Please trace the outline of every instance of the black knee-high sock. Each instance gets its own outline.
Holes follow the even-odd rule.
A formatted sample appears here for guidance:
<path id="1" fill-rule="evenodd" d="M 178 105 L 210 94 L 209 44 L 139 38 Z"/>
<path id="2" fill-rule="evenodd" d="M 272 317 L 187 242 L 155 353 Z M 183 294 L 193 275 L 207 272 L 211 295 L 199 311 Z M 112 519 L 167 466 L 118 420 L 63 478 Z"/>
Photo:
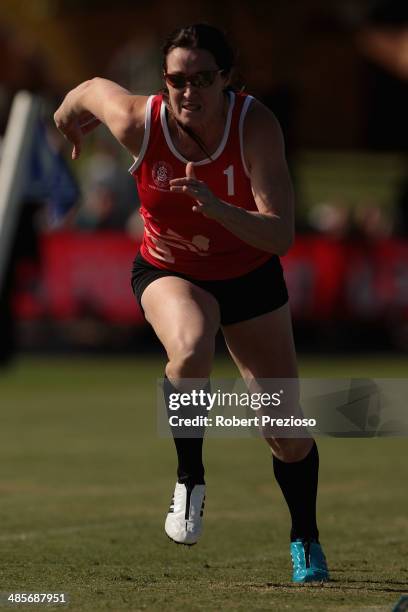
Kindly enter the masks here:
<path id="1" fill-rule="evenodd" d="M 292 525 L 290 537 L 292 541 L 299 539 L 306 540 L 314 540 L 318 541 L 319 534 L 316 519 L 316 504 L 318 480 L 319 460 L 318 450 L 315 441 L 308 455 L 301 461 L 292 463 L 288 463 L 281 461 L 274 456 L 273 461 L 274 474 L 286 500 L 291 515 Z"/>
<path id="2" fill-rule="evenodd" d="M 204 475 L 204 469 L 202 457 L 202 452 L 204 433 L 204 427 L 200 428 L 194 428 L 194 434 L 199 436 L 190 438 L 177 436 L 180 435 L 180 428 L 171 427 L 177 453 L 178 461 L 177 475 L 179 483 L 184 483 L 188 488 L 192 488 L 196 484 L 205 484 Z M 169 397 L 171 393 L 180 393 L 170 382 L 165 375 L 163 388 L 164 396 L 168 415 L 176 413 L 169 410 Z M 183 408 L 178 409 L 178 415 L 192 417 L 191 413 L 183 414 Z M 195 414 L 201 412 L 206 413 L 205 407 L 196 411 Z"/>

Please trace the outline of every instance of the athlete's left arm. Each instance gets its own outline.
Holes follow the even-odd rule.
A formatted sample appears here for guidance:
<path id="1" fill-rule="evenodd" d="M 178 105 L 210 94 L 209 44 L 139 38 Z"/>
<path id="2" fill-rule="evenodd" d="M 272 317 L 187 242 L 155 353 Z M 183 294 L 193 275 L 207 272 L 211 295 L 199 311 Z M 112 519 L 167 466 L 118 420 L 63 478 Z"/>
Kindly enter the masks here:
<path id="1" fill-rule="evenodd" d="M 217 199 L 204 182 L 197 180 L 194 174 L 193 164 L 187 164 L 186 177 L 171 180 L 171 190 L 182 192 L 196 200 L 193 210 L 217 221 L 243 241 L 259 249 L 282 256 L 288 251 L 293 241 L 294 233 L 294 201 L 293 192 L 285 157 L 283 138 L 279 124 L 273 114 L 261 103 L 254 101 L 250 106 L 244 125 L 244 154 L 249 173 L 253 195 L 258 211 L 249 211 Z"/>
<path id="2" fill-rule="evenodd" d="M 293 243 L 294 235 L 294 194 L 285 156 L 285 148 L 281 129 L 277 120 L 271 111 L 258 101 L 254 101 L 249 108 L 244 127 L 244 155 L 250 176 L 252 192 L 259 212 L 252 212 L 230 206 L 226 211 L 226 220 L 223 224 L 236 234 L 239 224 L 241 229 L 239 237 L 252 244 L 251 236 L 257 237 L 257 247 L 280 255 L 285 255 Z M 238 215 L 233 215 L 232 208 L 237 211 Z"/>

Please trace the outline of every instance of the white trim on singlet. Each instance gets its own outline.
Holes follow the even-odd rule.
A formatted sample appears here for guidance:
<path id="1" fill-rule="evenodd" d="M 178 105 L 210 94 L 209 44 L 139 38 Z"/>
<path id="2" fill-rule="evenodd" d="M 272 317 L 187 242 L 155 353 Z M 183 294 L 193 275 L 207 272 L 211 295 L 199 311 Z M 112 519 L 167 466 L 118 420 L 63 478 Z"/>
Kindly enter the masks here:
<path id="1" fill-rule="evenodd" d="M 230 100 L 226 123 L 223 137 L 211 160 L 207 158 L 192 163 L 197 166 L 204 165 L 216 160 L 222 153 L 228 140 L 232 117 L 232 113 L 235 103 L 235 95 L 233 92 L 229 92 L 229 96 Z M 172 153 L 181 161 L 186 164 L 189 162 L 175 147 L 172 141 L 168 127 L 166 115 L 166 106 L 163 100 L 160 113 L 163 132 L 168 146 Z"/>
<path id="2" fill-rule="evenodd" d="M 127 172 L 131 173 L 131 174 L 135 172 L 142 162 L 147 149 L 149 140 L 151 123 L 151 111 L 152 101 L 154 97 L 152 94 L 148 99 L 146 104 L 145 115 L 145 126 L 143 139 L 140 151 L 138 157 L 134 156 L 134 162 Z"/>
<path id="3" fill-rule="evenodd" d="M 250 174 L 245 161 L 244 153 L 243 130 L 244 122 L 249 106 L 254 99 L 253 96 L 248 95 L 245 100 L 242 108 L 240 117 L 239 122 L 239 138 L 241 155 L 242 165 L 245 173 L 248 178 L 250 178 Z"/>

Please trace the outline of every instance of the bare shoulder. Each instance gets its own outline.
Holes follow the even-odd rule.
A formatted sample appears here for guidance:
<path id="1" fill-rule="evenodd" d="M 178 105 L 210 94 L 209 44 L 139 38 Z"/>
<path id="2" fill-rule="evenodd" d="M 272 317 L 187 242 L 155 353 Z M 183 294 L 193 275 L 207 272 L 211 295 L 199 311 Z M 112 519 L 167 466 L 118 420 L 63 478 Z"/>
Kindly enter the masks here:
<path id="1" fill-rule="evenodd" d="M 138 155 L 143 139 L 145 128 L 145 120 L 147 104 L 149 96 L 135 95 L 128 92 L 115 92 L 116 96 L 116 100 L 112 99 L 112 107 L 111 126 L 108 125 L 115 136 L 123 146 L 124 146 L 134 155 Z M 112 108 L 115 107 L 115 112 Z"/>
<path id="2" fill-rule="evenodd" d="M 130 98 L 129 119 L 139 128 L 144 128 L 146 111 L 147 103 L 150 96 L 132 95 L 131 93 Z"/>
<path id="3" fill-rule="evenodd" d="M 96 77 L 85 83 L 82 98 L 85 108 L 91 112 L 103 123 L 108 127 L 117 140 L 131 152 L 137 155 L 144 133 L 145 115 L 148 96 L 142 95 L 136 95 L 114 82 L 100 77 Z"/>
<path id="4" fill-rule="evenodd" d="M 126 122 L 122 138 L 122 144 L 124 144 L 131 154 L 137 157 L 139 155 L 142 145 L 145 129 L 146 113 L 149 96 L 131 95 L 129 108 L 126 117 Z"/>
<path id="5" fill-rule="evenodd" d="M 258 100 L 254 99 L 249 107 L 245 118 L 243 130 L 243 143 L 245 159 L 249 169 L 255 158 L 261 156 L 274 157 L 278 159 L 284 155 L 284 142 L 281 127 L 275 115 L 271 110 Z"/>
<path id="6" fill-rule="evenodd" d="M 111 107 L 116 109 L 118 119 L 122 124 L 124 130 L 130 132 L 144 129 L 145 118 L 147 103 L 149 96 L 136 95 L 126 91 L 115 90 L 110 98 Z"/>
<path id="7" fill-rule="evenodd" d="M 273 112 L 261 102 L 254 98 L 249 106 L 245 121 L 244 128 L 245 136 L 251 136 L 260 130 L 267 130 L 268 134 L 276 137 L 280 139 L 282 138 L 281 128 L 277 119 Z"/>
<path id="8" fill-rule="evenodd" d="M 111 116 L 110 123 L 106 122 L 111 131 L 118 141 L 134 156 L 138 156 L 142 145 L 145 128 L 145 118 L 148 96 L 133 95 L 128 92 L 125 94 L 118 94 L 115 103 L 112 99 L 112 105 L 116 107 Z"/>

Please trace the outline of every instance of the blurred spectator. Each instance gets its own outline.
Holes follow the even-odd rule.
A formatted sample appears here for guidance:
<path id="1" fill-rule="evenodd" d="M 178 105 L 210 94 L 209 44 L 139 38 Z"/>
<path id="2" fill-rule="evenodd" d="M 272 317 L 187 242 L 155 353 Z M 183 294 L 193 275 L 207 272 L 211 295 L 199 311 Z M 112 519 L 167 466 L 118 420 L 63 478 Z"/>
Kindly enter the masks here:
<path id="1" fill-rule="evenodd" d="M 354 218 L 355 236 L 367 241 L 373 241 L 388 238 L 392 235 L 393 229 L 393 220 L 384 208 L 380 206 L 377 202 L 368 200 L 359 203 L 355 210 Z"/>
<path id="2" fill-rule="evenodd" d="M 102 136 L 94 140 L 94 146 L 91 153 L 81 168 L 83 195 L 83 201 L 74 220 L 74 226 L 84 230 L 93 230 L 104 229 L 123 230 L 126 226 L 127 221 L 138 206 L 138 195 L 134 181 L 127 171 L 126 163 L 130 166 L 132 162 L 131 158 L 125 161 L 121 150 L 117 148 Z"/>
<path id="3" fill-rule="evenodd" d="M 79 209 L 77 217 L 75 221 L 75 226 L 79 229 L 89 231 L 108 229 L 119 229 L 114 227 L 114 222 L 115 198 L 112 189 L 106 186 L 95 184 L 87 193 L 83 204 Z"/>
<path id="4" fill-rule="evenodd" d="M 345 240 L 350 236 L 351 230 L 351 218 L 350 207 L 347 202 L 340 199 L 322 203 L 316 205 L 310 210 L 308 219 L 310 228 L 319 233 L 324 234 L 324 236 L 337 241 Z"/>

